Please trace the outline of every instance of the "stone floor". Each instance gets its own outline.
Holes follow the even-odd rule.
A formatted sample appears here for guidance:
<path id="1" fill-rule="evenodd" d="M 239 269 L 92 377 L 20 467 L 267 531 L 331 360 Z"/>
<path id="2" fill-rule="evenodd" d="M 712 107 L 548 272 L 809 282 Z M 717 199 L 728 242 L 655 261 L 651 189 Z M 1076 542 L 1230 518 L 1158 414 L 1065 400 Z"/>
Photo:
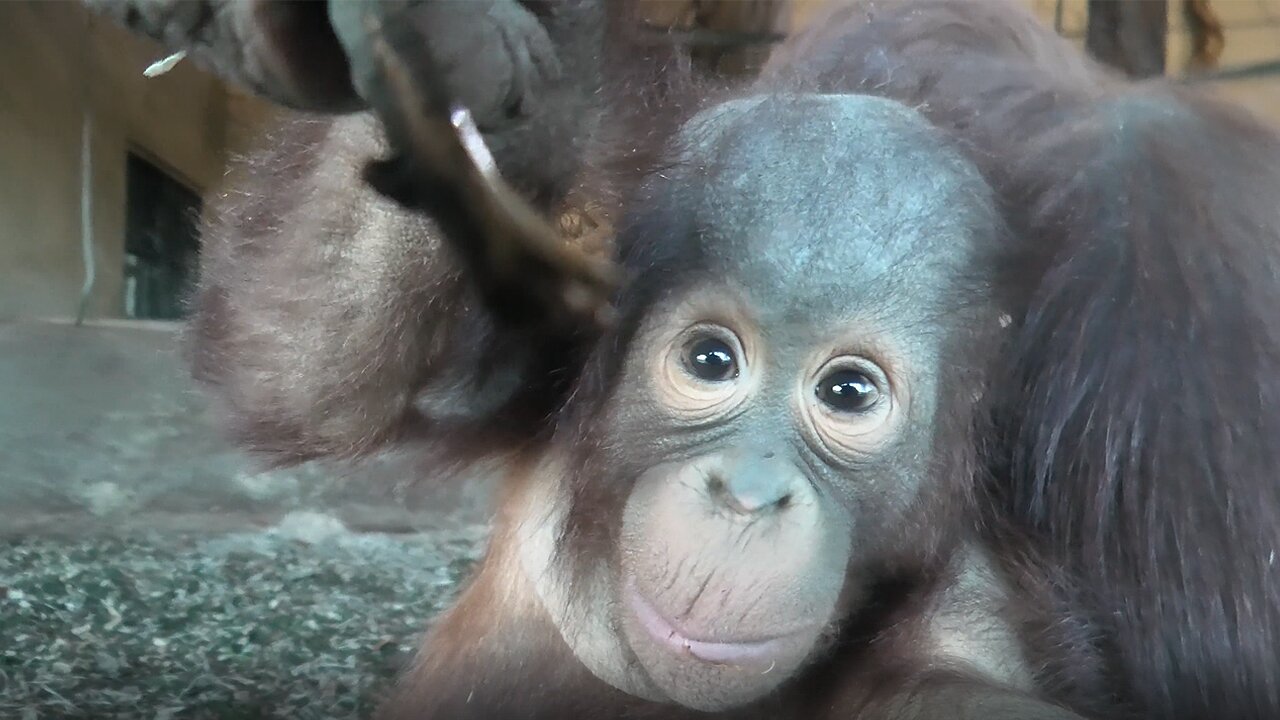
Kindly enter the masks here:
<path id="1" fill-rule="evenodd" d="M 22 720 L 57 718 L 341 719 L 366 717 L 439 609 L 457 592 L 458 584 L 483 549 L 489 484 L 480 479 L 442 484 L 407 457 L 392 457 L 358 467 L 308 466 L 267 472 L 219 438 L 200 393 L 194 392 L 178 359 L 174 326 L 129 323 L 75 327 L 66 323 L 0 322 L 0 718 Z"/>

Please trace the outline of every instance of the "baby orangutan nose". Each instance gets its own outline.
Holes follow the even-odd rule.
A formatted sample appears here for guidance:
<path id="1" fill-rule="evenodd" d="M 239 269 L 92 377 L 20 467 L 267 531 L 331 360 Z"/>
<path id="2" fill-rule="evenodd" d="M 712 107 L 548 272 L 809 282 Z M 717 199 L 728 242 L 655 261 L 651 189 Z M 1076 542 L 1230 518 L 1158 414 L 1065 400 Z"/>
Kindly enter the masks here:
<path id="1" fill-rule="evenodd" d="M 784 510 L 789 506 L 797 482 L 803 481 L 794 465 L 777 457 L 777 453 L 769 452 L 762 455 L 741 453 L 727 457 L 717 466 L 708 469 L 706 479 L 708 495 L 718 504 L 738 514 L 749 516 Z"/>

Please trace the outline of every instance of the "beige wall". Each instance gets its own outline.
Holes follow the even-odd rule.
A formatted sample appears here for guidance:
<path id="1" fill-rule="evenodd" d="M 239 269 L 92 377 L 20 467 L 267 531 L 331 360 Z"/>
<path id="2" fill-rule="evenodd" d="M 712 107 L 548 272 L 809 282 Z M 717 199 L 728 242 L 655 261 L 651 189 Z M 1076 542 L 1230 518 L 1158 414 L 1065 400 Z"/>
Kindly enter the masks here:
<path id="1" fill-rule="evenodd" d="M 126 151 L 133 148 L 199 191 L 212 187 L 222 175 L 229 140 L 246 134 L 231 117 L 227 92 L 221 84 L 184 62 L 166 75 L 148 80 L 141 72 L 164 53 L 157 47 L 85 12 L 78 3 L 62 0 L 0 3 L 0 315 L 67 317 L 76 314 L 83 277 L 80 220 L 80 155 L 82 118 L 86 107 L 92 111 L 93 223 L 97 280 L 89 308 L 91 318 L 122 315 Z"/>

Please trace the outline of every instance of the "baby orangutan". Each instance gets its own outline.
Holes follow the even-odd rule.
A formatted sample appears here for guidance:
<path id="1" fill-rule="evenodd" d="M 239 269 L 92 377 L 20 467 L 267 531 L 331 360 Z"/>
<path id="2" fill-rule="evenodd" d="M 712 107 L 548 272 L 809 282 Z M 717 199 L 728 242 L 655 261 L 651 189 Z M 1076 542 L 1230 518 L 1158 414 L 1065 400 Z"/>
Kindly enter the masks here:
<path id="1" fill-rule="evenodd" d="M 1019 717 L 1070 717 L 1037 699 L 1015 630 L 1000 614 L 1005 588 L 960 525 L 973 472 L 968 429 L 999 323 L 985 271 L 1004 236 L 989 190 L 975 169 L 916 112 L 894 102 L 866 96 L 763 94 L 715 105 L 688 121 L 622 225 L 617 244 L 630 283 L 620 299 L 620 323 L 596 345 L 550 439 L 511 478 L 489 555 L 457 605 L 438 622 L 421 661 L 384 717 L 677 717 L 682 708 L 734 717 L 927 717 L 975 702 L 969 717 L 989 717 L 994 706 L 1019 708 Z"/>

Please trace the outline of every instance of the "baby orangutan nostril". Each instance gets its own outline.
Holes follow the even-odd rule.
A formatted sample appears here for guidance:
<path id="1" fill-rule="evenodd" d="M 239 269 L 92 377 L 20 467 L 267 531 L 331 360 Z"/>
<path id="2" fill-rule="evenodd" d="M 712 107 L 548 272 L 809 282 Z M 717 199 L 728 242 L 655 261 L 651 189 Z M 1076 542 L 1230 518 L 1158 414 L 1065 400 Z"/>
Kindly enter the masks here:
<path id="1" fill-rule="evenodd" d="M 784 473 L 771 473 L 767 468 L 741 468 L 731 473 L 717 470 L 708 473 L 706 481 L 708 493 L 714 501 L 737 514 L 754 515 L 774 510 L 784 510 L 791 502 L 791 483 Z"/>

